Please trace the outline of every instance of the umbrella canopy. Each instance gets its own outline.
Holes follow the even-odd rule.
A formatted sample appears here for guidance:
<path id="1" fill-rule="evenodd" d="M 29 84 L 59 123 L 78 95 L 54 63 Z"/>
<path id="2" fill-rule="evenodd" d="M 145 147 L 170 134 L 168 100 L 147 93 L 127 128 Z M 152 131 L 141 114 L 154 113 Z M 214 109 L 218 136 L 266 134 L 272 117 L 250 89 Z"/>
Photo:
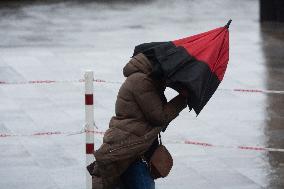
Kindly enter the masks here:
<path id="1" fill-rule="evenodd" d="M 231 20 L 223 27 L 217 28 L 203 33 L 188 37 L 172 41 L 164 42 L 154 42 L 141 44 L 135 47 L 134 54 L 143 53 L 148 57 L 153 65 L 153 69 L 152 76 L 166 79 L 168 86 L 178 91 L 185 89 L 189 92 L 188 101 L 188 105 L 190 110 L 193 108 L 197 115 L 199 114 L 216 90 L 223 78 L 226 70 L 229 59 L 229 30 L 228 30 Z"/>

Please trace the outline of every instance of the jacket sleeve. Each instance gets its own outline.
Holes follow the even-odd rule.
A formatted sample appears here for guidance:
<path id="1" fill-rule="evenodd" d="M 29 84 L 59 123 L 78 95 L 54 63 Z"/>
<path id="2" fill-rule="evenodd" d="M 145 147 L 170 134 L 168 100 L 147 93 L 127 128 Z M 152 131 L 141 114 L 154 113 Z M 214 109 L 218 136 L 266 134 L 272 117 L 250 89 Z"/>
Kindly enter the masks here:
<path id="1" fill-rule="evenodd" d="M 133 95 L 138 105 L 146 118 L 152 126 L 160 126 L 164 127 L 168 125 L 172 120 L 176 118 L 181 111 L 186 107 L 186 98 L 180 95 L 178 95 L 168 102 L 166 104 L 162 102 L 161 97 L 160 99 L 159 93 L 153 83 L 151 79 L 143 77 L 139 82 L 139 84 L 134 85 Z"/>

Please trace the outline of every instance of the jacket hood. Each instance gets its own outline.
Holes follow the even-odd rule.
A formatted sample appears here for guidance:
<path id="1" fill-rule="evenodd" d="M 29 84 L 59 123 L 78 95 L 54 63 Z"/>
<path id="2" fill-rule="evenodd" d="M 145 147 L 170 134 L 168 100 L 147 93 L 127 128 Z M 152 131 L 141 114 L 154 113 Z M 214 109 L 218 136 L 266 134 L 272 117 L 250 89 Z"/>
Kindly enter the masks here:
<path id="1" fill-rule="evenodd" d="M 141 72 L 139 73 L 150 74 L 152 71 L 152 67 L 151 63 L 146 57 L 144 54 L 140 53 L 133 57 L 126 65 L 123 69 L 123 74 L 126 78 L 127 77 L 134 73 Z"/>

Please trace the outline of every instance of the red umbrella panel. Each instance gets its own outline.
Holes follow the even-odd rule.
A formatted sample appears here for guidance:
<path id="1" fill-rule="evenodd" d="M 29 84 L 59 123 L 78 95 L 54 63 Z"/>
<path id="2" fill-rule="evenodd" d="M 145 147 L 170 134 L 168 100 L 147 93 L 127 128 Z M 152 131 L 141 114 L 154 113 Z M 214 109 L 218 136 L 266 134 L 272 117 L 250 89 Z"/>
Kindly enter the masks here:
<path id="1" fill-rule="evenodd" d="M 200 34 L 168 42 L 156 42 L 146 43 L 136 46 L 134 51 L 134 55 L 141 53 L 145 54 L 151 62 L 153 66 L 152 76 L 166 79 L 168 86 L 178 91 L 185 89 L 189 91 L 188 104 L 190 111 L 193 107 L 197 116 L 212 96 L 223 79 L 229 59 L 229 30 L 228 30 L 231 20 L 230 20 L 226 26 L 214 29 Z"/>

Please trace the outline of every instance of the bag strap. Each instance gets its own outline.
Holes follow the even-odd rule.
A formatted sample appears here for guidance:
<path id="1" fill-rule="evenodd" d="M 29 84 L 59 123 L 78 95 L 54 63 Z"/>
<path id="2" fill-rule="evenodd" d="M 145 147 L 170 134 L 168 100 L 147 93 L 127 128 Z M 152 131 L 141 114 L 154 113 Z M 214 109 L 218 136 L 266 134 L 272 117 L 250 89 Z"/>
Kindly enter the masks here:
<path id="1" fill-rule="evenodd" d="M 158 135 L 159 145 L 162 145 L 161 134 L 159 133 Z"/>

